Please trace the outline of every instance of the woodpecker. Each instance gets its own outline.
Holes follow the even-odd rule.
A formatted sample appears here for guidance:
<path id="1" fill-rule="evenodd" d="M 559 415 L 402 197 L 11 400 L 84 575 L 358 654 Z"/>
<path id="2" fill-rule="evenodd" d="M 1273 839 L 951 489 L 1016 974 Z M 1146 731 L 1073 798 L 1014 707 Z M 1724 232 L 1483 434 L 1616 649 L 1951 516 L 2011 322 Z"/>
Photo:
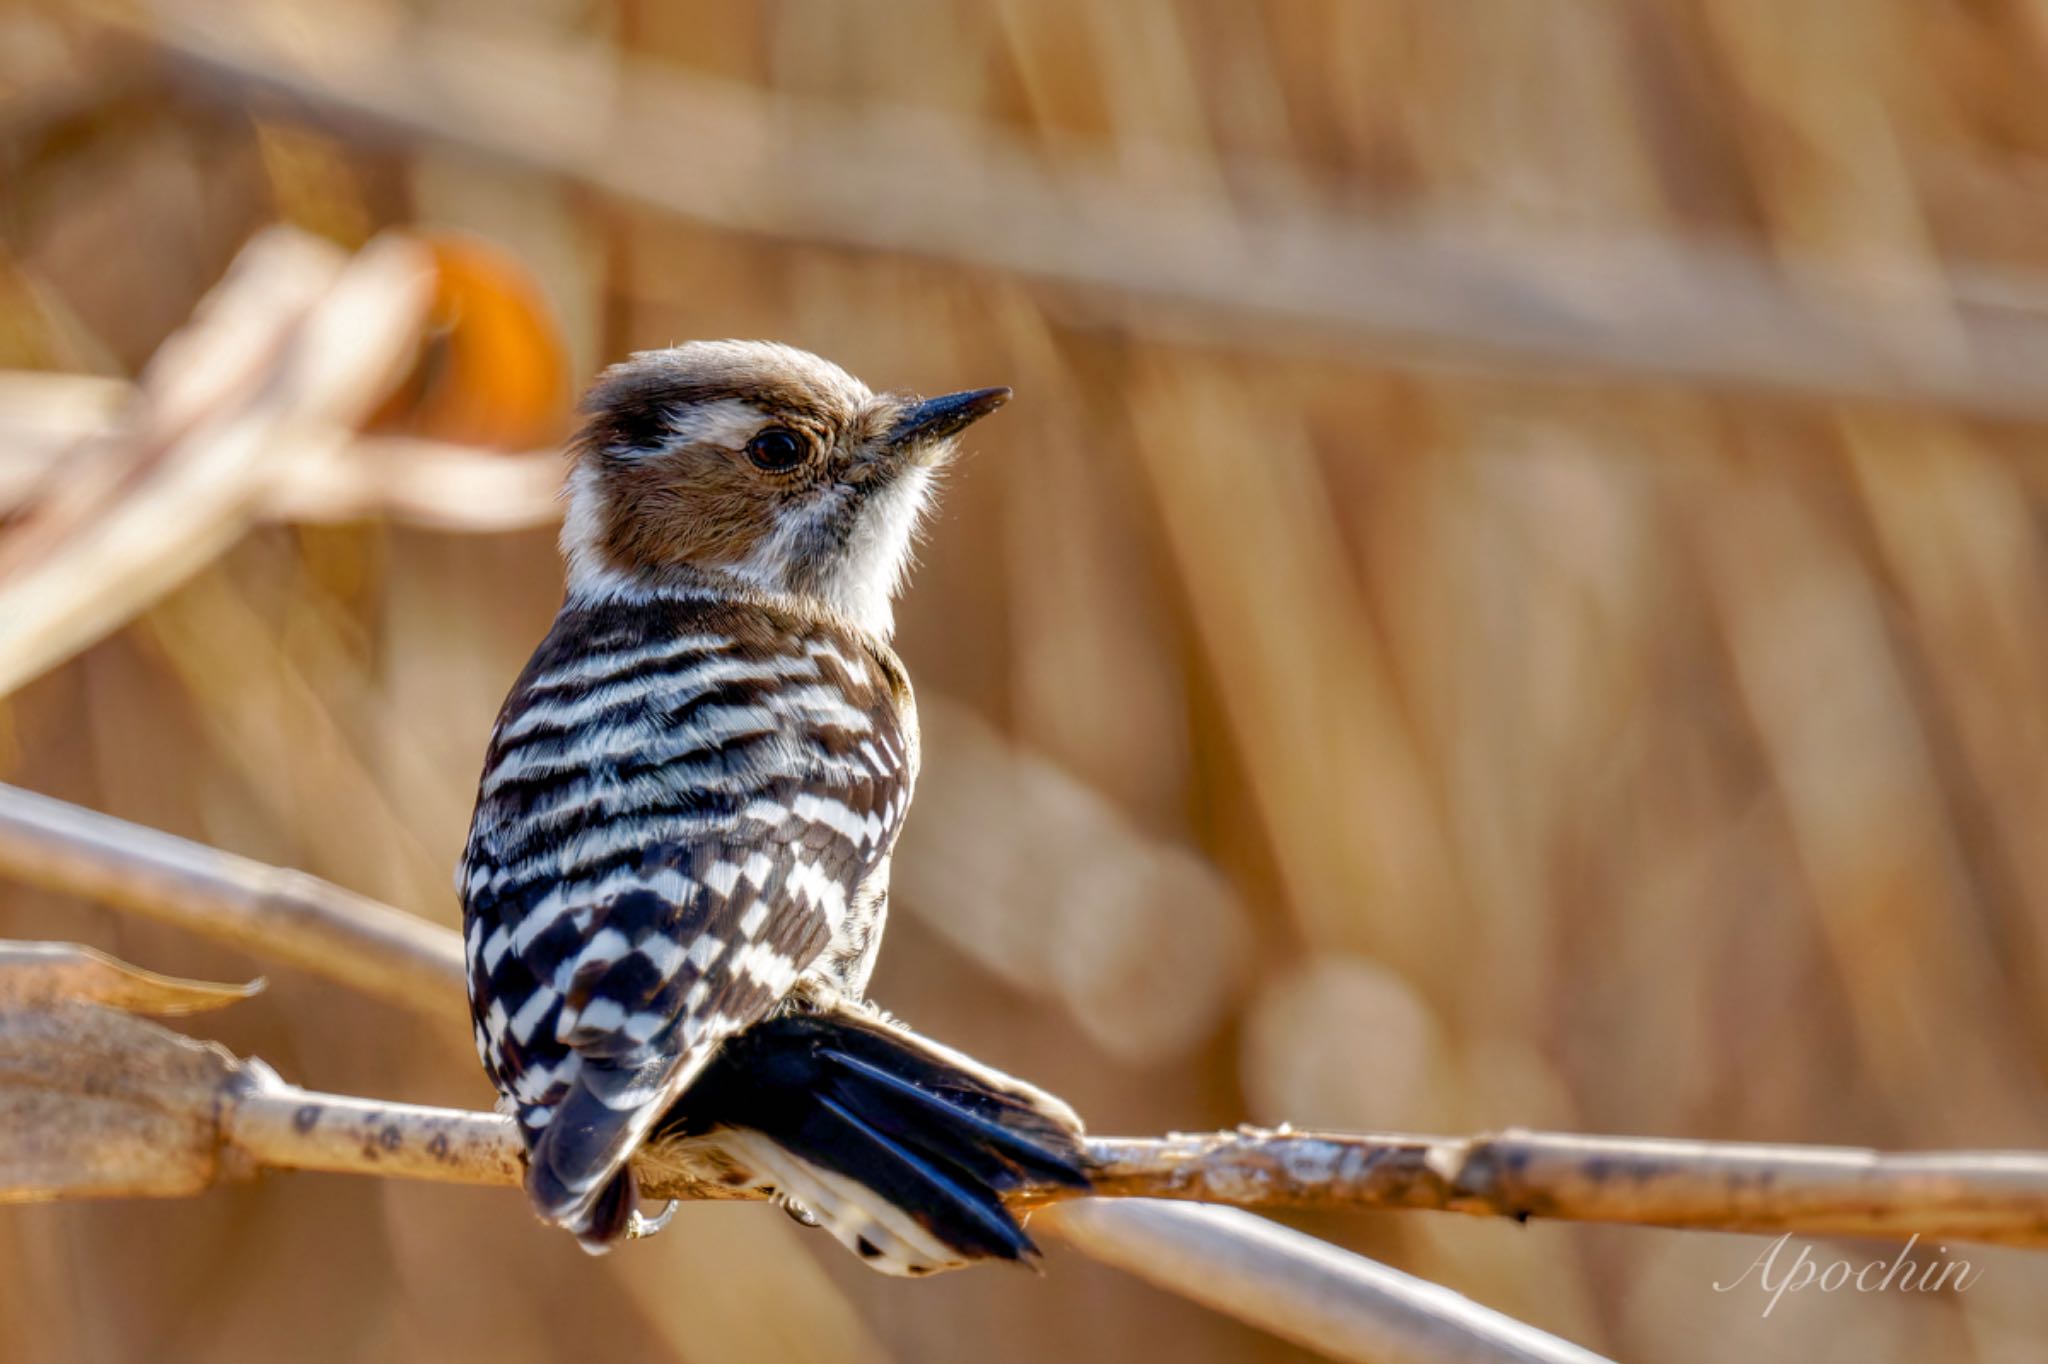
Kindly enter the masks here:
<path id="1" fill-rule="evenodd" d="M 709 341 L 638 354 L 603 374 L 587 396 L 565 491 L 566 601 L 499 712 L 458 877 L 477 1052 L 528 1142 L 527 1191 L 539 1215 L 595 1251 L 663 1224 L 641 1216 L 630 1158 L 654 1133 L 685 1142 L 734 1183 L 755 1183 L 885 1271 L 909 1274 L 1032 1250 L 999 1197 L 1025 1178 L 1076 1182 L 1079 1123 L 1060 1101 L 904 1032 L 864 1002 L 886 915 L 891 855 L 920 767 L 916 708 L 905 670 L 890 646 L 893 602 L 936 480 L 965 428 L 1009 399 L 1006 387 L 927 398 L 874 392 L 833 363 L 767 342 Z"/>

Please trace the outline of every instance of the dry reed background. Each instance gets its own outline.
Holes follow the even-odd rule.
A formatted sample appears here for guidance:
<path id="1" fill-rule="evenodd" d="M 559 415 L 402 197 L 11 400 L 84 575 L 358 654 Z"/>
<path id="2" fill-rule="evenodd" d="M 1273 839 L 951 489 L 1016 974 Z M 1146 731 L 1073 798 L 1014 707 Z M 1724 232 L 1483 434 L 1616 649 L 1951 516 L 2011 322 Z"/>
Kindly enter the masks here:
<path id="1" fill-rule="evenodd" d="M 2048 312 L 2048 10 L 2037 4 L 1723 0 L 901 3 L 353 4 L 328 10 L 20 7 L 0 16 L 0 367 L 134 376 L 260 225 L 284 220 L 350 247 L 409 223 L 481 232 L 518 262 L 443 237 L 443 339 L 377 418 L 378 430 L 526 448 L 562 434 L 568 384 L 624 350 L 702 335 L 769 335 L 817 349 L 884 385 L 1018 388 L 953 483 L 902 614 L 901 645 L 931 709 L 928 783 L 899 860 L 899 908 L 877 993 L 924 1029 L 1062 1091 L 1104 1132 L 1262 1122 L 1455 1131 L 1501 1127 L 1906 1146 L 2048 1146 L 2048 544 L 2041 533 Z M 485 1358 L 855 1359 L 1288 1359 L 1287 1348 L 1057 1251 L 1044 1278 L 993 1272 L 892 1284 L 754 1207 L 687 1208 L 669 1237 L 590 1264 L 499 1194 L 297 1176 L 185 1204 L 12 1208 L 0 1217 L 0 1355 L 10 1359 Z M 5 779 L 333 879 L 448 922 L 449 878 L 491 712 L 558 600 L 548 532 L 484 536 L 355 523 L 262 527 L 131 625 L 8 700 L 0 740 Z M 1260 271 L 1175 301 L 1020 275 L 1001 220 L 934 223 L 913 168 L 857 231 L 798 212 L 816 186 L 764 157 L 738 200 L 693 203 L 659 160 L 546 170 L 252 89 L 192 48 L 258 31 L 316 53 L 331 21 L 402 52 L 417 18 L 441 24 L 499 100 L 560 112 L 565 91 L 494 46 L 524 33 L 563 64 L 628 53 L 667 72 L 804 98 L 795 118 L 904 105 L 1020 138 L 1034 168 L 1158 203 L 1157 233 L 1298 205 L 1346 224 L 1380 279 L 1326 281 L 1372 325 L 1322 326 L 1215 305 L 1260 294 Z M 1963 1294 L 1789 1297 L 1767 1321 L 1756 1293 L 1718 1294 L 1764 1243 L 1709 1235 L 1400 1216 L 1310 1226 L 1538 1325 L 1630 1360 L 2033 1360 L 2048 1344 L 2048 1265 L 1972 1247 L 1983 1276 Z M 323 1089 L 479 1105 L 482 1077 L 404 1016 L 285 974 L 202 1030 Z M 97 909 L 9 890 L 0 936 L 83 938 L 154 969 L 225 979 L 252 972 L 234 955 Z M 638 124 L 636 149 L 716 145 L 729 128 Z M 1156 261 L 1106 252 L 1080 274 L 1145 276 Z M 554 322 L 528 326 L 518 272 L 537 278 Z"/>

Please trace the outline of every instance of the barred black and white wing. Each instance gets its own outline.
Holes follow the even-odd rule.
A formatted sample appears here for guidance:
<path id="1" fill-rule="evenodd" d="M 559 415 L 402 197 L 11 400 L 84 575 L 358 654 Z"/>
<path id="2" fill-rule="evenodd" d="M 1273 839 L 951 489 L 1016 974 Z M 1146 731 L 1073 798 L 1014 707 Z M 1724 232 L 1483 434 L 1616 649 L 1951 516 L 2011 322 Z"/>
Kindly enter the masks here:
<path id="1" fill-rule="evenodd" d="M 770 1015 L 807 972 L 860 990 L 879 932 L 889 855 L 915 782 L 916 738 L 908 691 L 895 660 L 841 629 L 749 606 L 679 599 L 565 608 L 500 712 L 461 873 L 470 984 L 478 1050 L 492 1079 L 515 1107 L 529 1140 L 529 1191 L 542 1214 L 598 1248 L 624 1232 L 635 1198 L 627 1161 L 650 1129 L 727 1038 Z"/>

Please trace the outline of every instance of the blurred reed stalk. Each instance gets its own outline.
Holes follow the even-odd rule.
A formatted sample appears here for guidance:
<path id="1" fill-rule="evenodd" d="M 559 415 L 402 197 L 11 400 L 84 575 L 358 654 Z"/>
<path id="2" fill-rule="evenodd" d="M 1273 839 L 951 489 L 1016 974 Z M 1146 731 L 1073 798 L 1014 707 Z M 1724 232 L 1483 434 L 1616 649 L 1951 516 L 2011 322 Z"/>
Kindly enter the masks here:
<path id="1" fill-rule="evenodd" d="M 1968 285 L 1939 299 L 1958 343 L 1931 351 L 1925 342 L 1926 300 L 1818 257 L 1769 262 L 1742 250 L 1639 237 L 1590 245 L 1406 230 L 1334 209 L 1295 167 L 1238 156 L 1222 165 L 1137 136 L 1120 139 L 1125 156 L 1152 169 L 1143 185 L 1052 133 L 1026 144 L 990 126 L 915 108 L 861 107 L 756 91 L 508 25 L 487 30 L 428 19 L 391 25 L 339 8 L 291 7 L 288 19 L 200 0 L 164 0 L 139 13 L 109 4 L 97 12 L 109 30 L 166 61 L 194 92 L 239 107 L 250 99 L 282 100 L 312 116 L 459 148 L 689 220 L 767 237 L 909 253 L 1053 285 L 1065 311 L 1155 336 L 1287 349 L 1338 343 L 1400 366 L 1478 360 L 1529 372 L 1619 374 L 1768 392 L 1926 403 L 1989 416 L 2048 418 L 2048 323 L 2042 281 L 2018 272 L 1963 268 Z M 1227 198 L 1211 192 L 1220 174 L 1257 192 Z"/>

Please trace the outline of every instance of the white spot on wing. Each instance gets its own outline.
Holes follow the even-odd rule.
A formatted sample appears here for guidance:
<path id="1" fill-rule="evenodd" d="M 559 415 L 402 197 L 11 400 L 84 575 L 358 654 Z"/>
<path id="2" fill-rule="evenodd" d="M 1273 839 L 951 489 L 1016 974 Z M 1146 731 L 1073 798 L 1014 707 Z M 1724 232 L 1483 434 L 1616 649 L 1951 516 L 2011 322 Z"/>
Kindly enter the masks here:
<path id="1" fill-rule="evenodd" d="M 539 986 L 521 1005 L 517 1012 L 510 1017 L 510 1034 L 523 1045 L 529 1042 L 533 1031 L 543 1016 L 559 997 L 554 990 L 545 986 Z"/>
<path id="2" fill-rule="evenodd" d="M 624 1022 L 626 1011 L 615 1001 L 603 998 L 590 1000 L 583 1008 L 574 1030 L 588 1033 L 607 1034 L 617 1031 Z M 558 1029 L 558 1035 L 565 1036 L 570 1029 Z"/>
<path id="3" fill-rule="evenodd" d="M 698 937 L 691 944 L 686 957 L 700 972 L 708 969 L 726 949 L 724 941 L 713 935 L 706 934 Z"/>
<path id="4" fill-rule="evenodd" d="M 739 922 L 738 927 L 741 937 L 750 940 L 758 936 L 768 917 L 769 907 L 765 900 L 756 899 L 749 907 Z"/>
<path id="5" fill-rule="evenodd" d="M 728 861 L 720 860 L 705 870 L 702 875 L 703 883 L 721 899 L 730 899 L 740 875 L 740 867 Z"/>
<path id="6" fill-rule="evenodd" d="M 655 968 L 661 978 L 665 981 L 673 977 L 685 959 L 684 947 L 673 939 L 657 932 L 642 940 L 637 949 Z"/>

